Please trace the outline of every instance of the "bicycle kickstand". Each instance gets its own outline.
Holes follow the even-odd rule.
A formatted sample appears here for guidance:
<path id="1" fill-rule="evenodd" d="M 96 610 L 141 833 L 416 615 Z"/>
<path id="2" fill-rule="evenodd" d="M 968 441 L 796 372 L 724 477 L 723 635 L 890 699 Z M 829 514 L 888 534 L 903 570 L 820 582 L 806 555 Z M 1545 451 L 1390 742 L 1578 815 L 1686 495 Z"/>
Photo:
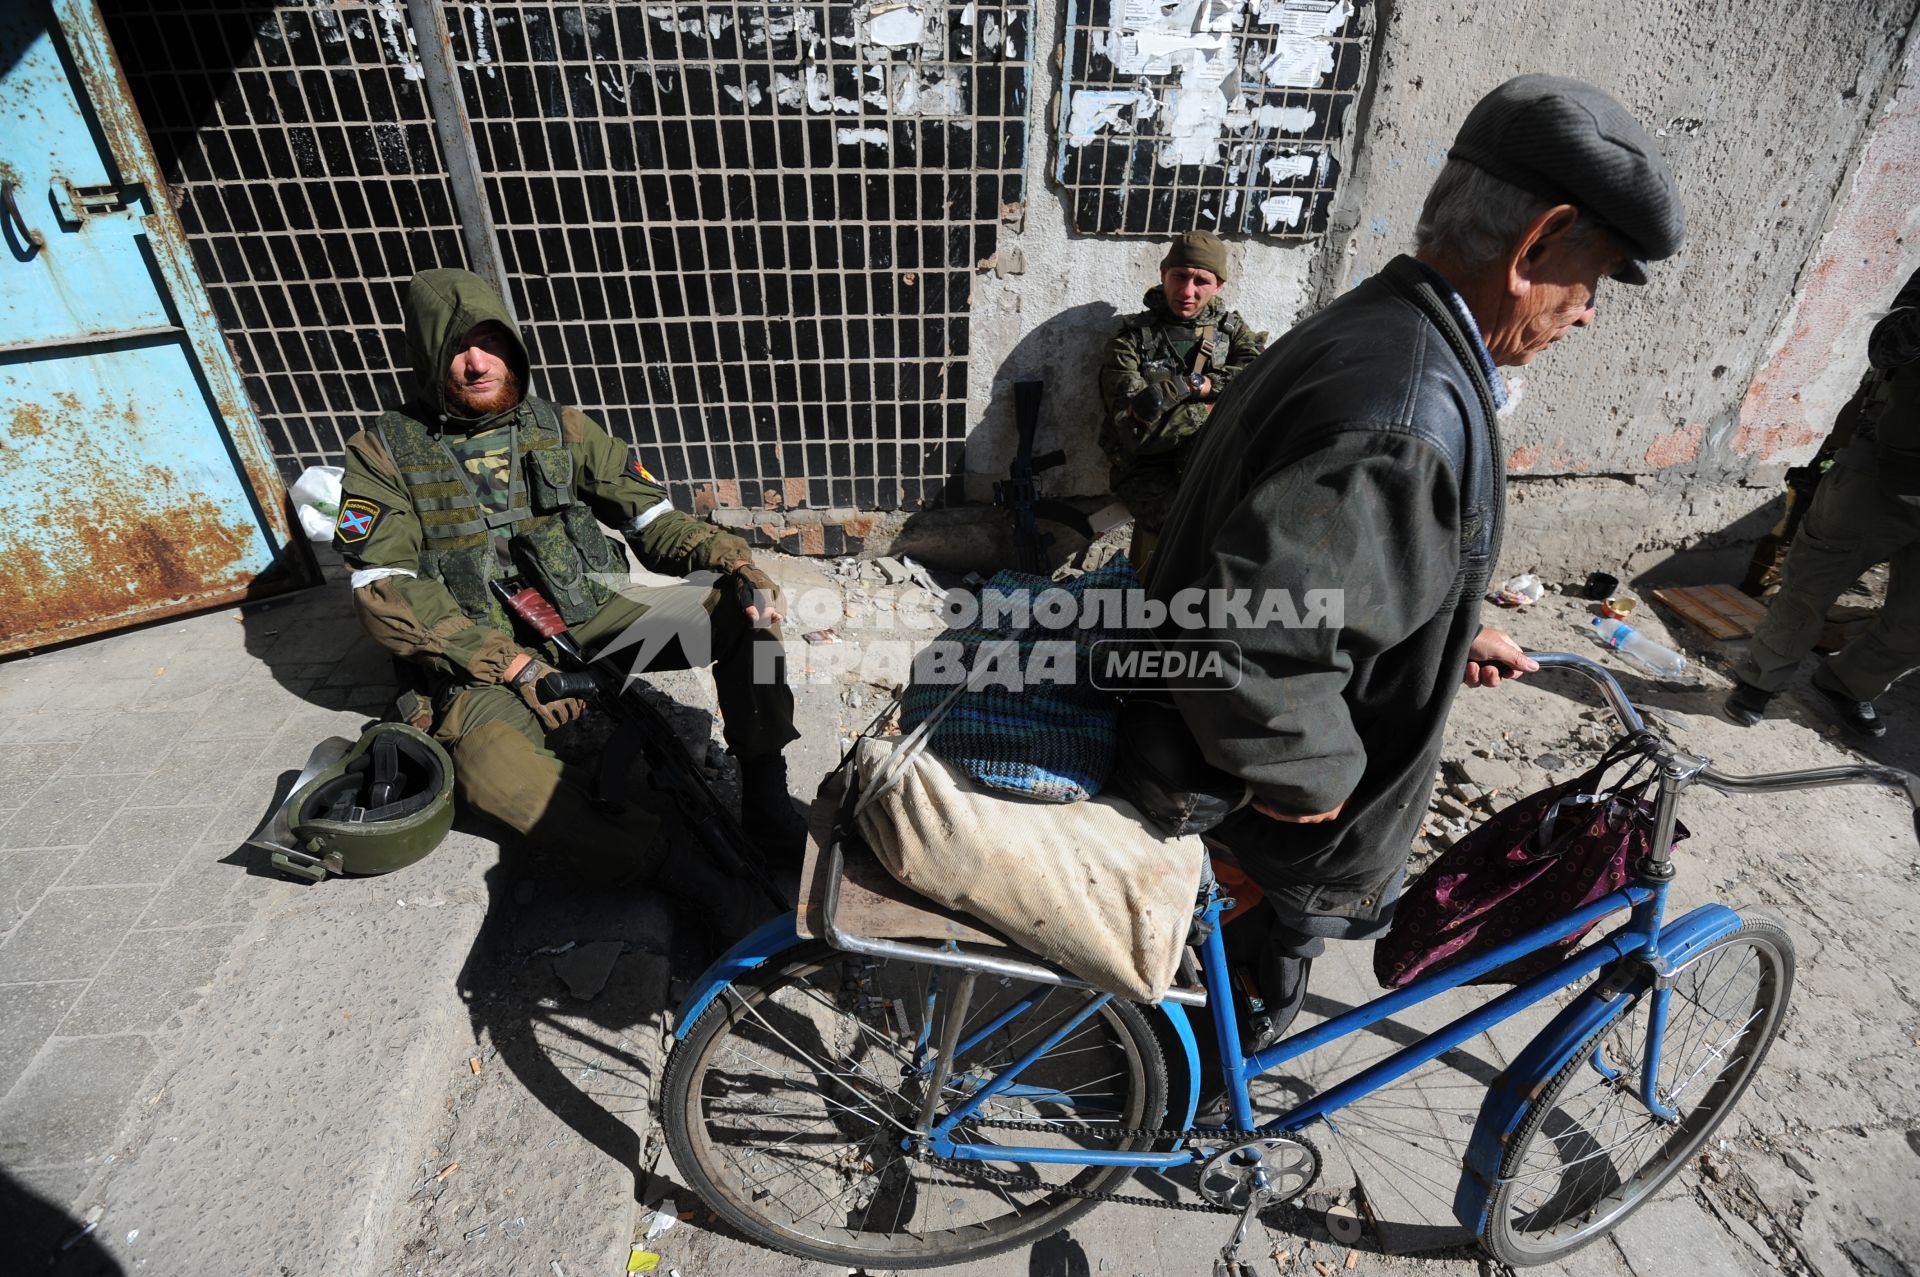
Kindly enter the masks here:
<path id="1" fill-rule="evenodd" d="M 1213 1277 L 1256 1277 L 1255 1270 L 1251 1264 L 1239 1260 L 1237 1256 L 1253 1221 L 1260 1211 L 1275 1195 L 1264 1185 L 1256 1183 L 1249 1186 L 1248 1200 L 1230 1240 L 1222 1249 L 1213 1266 Z"/>

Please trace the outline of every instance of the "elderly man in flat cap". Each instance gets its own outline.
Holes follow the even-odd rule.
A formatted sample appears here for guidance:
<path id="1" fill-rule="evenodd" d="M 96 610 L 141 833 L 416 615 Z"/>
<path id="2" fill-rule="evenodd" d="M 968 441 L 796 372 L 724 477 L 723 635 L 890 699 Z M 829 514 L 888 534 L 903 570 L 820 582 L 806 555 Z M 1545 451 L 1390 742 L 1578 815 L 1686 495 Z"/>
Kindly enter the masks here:
<path id="1" fill-rule="evenodd" d="M 1219 396 L 1260 351 L 1266 334 L 1252 331 L 1219 295 L 1228 271 L 1225 245 L 1210 233 L 1195 231 L 1177 236 L 1160 264 L 1160 283 L 1144 295 L 1144 310 L 1125 319 L 1109 347 L 1099 380 L 1105 411 L 1101 442 L 1112 464 L 1112 488 L 1126 503 L 1135 520 L 1131 558 L 1141 568 L 1150 554 L 1196 440 Z"/>
<path id="2" fill-rule="evenodd" d="M 1413 256 L 1401 256 L 1281 337 L 1233 382 L 1192 457 L 1149 572 L 1149 594 L 1164 601 L 1187 589 L 1246 594 L 1252 614 L 1268 596 L 1337 589 L 1343 602 L 1292 627 L 1208 616 L 1209 629 L 1168 629 L 1169 638 L 1231 639 L 1237 646 L 1237 686 L 1170 693 L 1207 762 L 1247 784 L 1252 800 L 1216 831 L 1273 906 L 1274 927 L 1255 966 L 1276 1037 L 1304 998 L 1307 968 L 1325 936 L 1359 938 L 1382 932 L 1429 795 L 1456 686 L 1490 686 L 1535 666 L 1506 634 L 1480 626 L 1480 603 L 1500 552 L 1505 478 L 1498 415 L 1508 396 L 1499 367 L 1527 364 L 1594 320 L 1603 282 L 1645 283 L 1645 263 L 1674 254 L 1684 226 L 1676 183 L 1650 136 L 1626 109 L 1597 87 L 1568 79 L 1526 74 L 1497 87 L 1469 112 L 1419 216 Z"/>

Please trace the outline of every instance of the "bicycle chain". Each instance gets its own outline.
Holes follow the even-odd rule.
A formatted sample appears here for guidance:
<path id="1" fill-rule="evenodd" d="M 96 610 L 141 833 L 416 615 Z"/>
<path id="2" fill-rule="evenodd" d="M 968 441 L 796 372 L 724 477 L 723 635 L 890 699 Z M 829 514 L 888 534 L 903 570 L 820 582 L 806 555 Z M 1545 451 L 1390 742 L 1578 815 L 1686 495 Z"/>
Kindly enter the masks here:
<path id="1" fill-rule="evenodd" d="M 1240 1215 L 1240 1209 L 1204 1202 L 1191 1202 L 1087 1189 L 996 1169 L 979 1162 L 947 1158 L 916 1150 L 915 1158 L 961 1175 L 998 1183 L 1011 1188 L 1037 1190 L 1084 1200 L 1197 1213 Z M 1115 1139 L 1145 1138 L 1193 1141 L 1197 1135 L 1224 1143 L 1275 1136 L 1274 1132 L 1228 1130 L 1199 1132 L 1146 1128 L 1115 1128 L 1098 1124 L 1009 1119 L 978 1119 L 967 1124 L 984 1128 L 1044 1131 L 1057 1134 L 1095 1135 Z M 1316 1172 L 1321 1162 L 1318 1148 L 1301 1132 L 1288 1132 L 1279 1136 L 1306 1146 L 1313 1153 Z M 1284 1208 L 1289 1203 L 1274 1203 L 1272 1209 Z"/>

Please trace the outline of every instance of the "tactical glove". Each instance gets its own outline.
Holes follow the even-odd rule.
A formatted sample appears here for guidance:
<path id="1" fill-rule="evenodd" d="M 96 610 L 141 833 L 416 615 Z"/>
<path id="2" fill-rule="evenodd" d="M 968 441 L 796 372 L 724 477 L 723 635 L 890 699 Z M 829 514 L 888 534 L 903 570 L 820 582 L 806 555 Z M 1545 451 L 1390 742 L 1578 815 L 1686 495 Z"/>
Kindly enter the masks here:
<path id="1" fill-rule="evenodd" d="M 563 694 L 577 691 L 572 679 L 537 658 L 531 658 L 510 680 L 510 684 L 541 722 L 543 729 L 549 732 L 580 717 L 587 703 L 577 695 Z M 553 700 L 545 697 L 555 693 L 562 693 Z"/>
<path id="2" fill-rule="evenodd" d="M 767 628 L 779 620 L 782 612 L 783 602 L 778 586 L 769 575 L 748 560 L 734 566 L 729 572 L 740 606 L 747 610 L 755 628 Z"/>
<path id="3" fill-rule="evenodd" d="M 1149 424 L 1156 423 L 1167 413 L 1191 397 L 1192 391 L 1185 378 L 1162 369 L 1156 369 L 1146 374 L 1147 385 L 1134 395 L 1130 402 L 1131 413 L 1138 419 Z"/>

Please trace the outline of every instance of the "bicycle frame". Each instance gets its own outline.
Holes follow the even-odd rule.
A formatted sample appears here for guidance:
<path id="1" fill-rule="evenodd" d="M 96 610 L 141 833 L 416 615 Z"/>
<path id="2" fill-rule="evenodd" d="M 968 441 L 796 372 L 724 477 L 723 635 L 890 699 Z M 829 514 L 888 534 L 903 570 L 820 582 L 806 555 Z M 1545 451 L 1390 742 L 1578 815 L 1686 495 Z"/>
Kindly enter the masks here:
<path id="1" fill-rule="evenodd" d="M 1650 732 L 1611 674 L 1581 656 L 1534 654 L 1541 667 L 1573 669 L 1595 682 L 1624 728 L 1642 739 L 1657 774 L 1651 851 L 1634 869 L 1635 881 L 1468 962 L 1431 974 L 1252 1054 L 1242 1052 L 1220 919 L 1231 903 L 1210 886 L 1200 908 L 1202 989 L 1173 988 L 1160 1005 L 1187 1054 L 1189 1084 L 1184 1106 L 1170 1113 L 1184 1138 L 1168 1151 L 1133 1151 L 984 1144 L 955 1138 L 955 1132 L 998 1095 L 1072 1101 L 1049 1087 L 1020 1087 L 1021 1074 L 1112 1000 L 1099 992 L 1021 1057 L 939 1111 L 958 1058 L 1032 1009 L 1037 999 L 1025 998 L 961 1039 L 967 1007 L 977 974 L 1086 989 L 1084 981 L 1020 954 L 852 935 L 835 923 L 841 848 L 830 846 L 821 925 L 830 946 L 851 953 L 908 960 L 958 972 L 950 990 L 936 978 L 912 1067 L 926 1076 L 926 1103 L 904 1145 L 962 1161 L 1170 1169 L 1203 1162 L 1240 1138 L 1227 1131 L 1291 1132 L 1325 1119 L 1544 999 L 1603 970 L 1608 972 L 1553 1018 L 1489 1088 L 1467 1151 L 1455 1212 L 1470 1228 L 1486 1203 L 1507 1138 L 1534 1101 L 1538 1082 L 1551 1077 L 1638 996 L 1649 997 L 1649 1041 L 1633 1091 L 1656 1119 L 1676 1116 L 1656 1087 L 1671 976 L 1697 951 L 1742 926 L 1740 916 L 1724 905 L 1706 904 L 1669 923 L 1665 916 L 1679 796 L 1695 782 L 1727 792 L 1768 792 L 1862 782 L 1897 789 L 1920 811 L 1920 779 L 1897 768 L 1865 764 L 1753 776 L 1726 775 Z M 1255 1128 L 1248 1081 L 1561 940 L 1577 930 L 1624 911 L 1625 922 L 1550 968 Z M 682 1037 L 731 980 L 799 942 L 791 914 L 767 923 L 724 955 L 691 991 L 677 1018 L 676 1035 Z M 1185 1007 L 1208 1008 L 1229 1104 L 1229 1126 L 1195 1126 L 1198 1056 Z M 934 999 L 948 1000 L 939 1043 L 932 1042 Z M 1593 1066 L 1612 1078 L 1610 1067 L 1596 1054 Z"/>

